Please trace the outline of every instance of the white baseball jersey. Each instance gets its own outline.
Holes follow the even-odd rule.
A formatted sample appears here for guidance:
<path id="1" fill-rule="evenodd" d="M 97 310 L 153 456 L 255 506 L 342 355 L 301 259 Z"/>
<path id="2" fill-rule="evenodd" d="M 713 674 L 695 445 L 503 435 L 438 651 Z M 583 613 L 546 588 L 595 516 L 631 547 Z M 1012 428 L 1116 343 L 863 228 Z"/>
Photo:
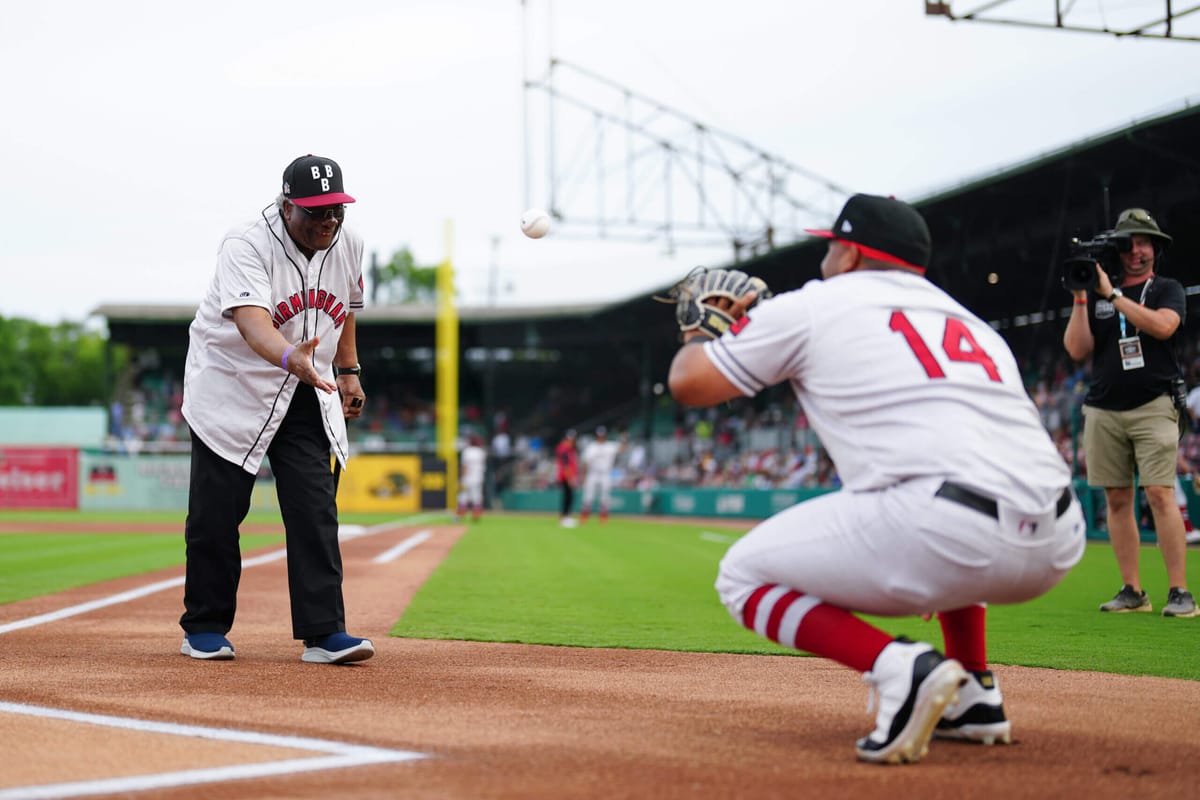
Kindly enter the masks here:
<path id="1" fill-rule="evenodd" d="M 926 279 L 908 272 L 867 270 L 809 282 L 802 288 L 762 302 L 734 332 L 703 345 L 714 364 L 743 394 L 751 395 L 785 380 L 789 381 L 811 424 L 836 465 L 843 484 L 852 491 L 881 489 L 912 478 L 931 476 L 947 478 L 1018 508 L 1034 511 L 1048 508 L 1070 480 L 1070 473 L 1043 426 L 1007 344 L 994 330 Z"/>
<path id="2" fill-rule="evenodd" d="M 461 465 L 462 473 L 461 480 L 465 486 L 482 486 L 484 481 L 487 456 L 486 452 L 483 448 L 476 445 L 469 445 L 461 451 Z"/>
<path id="3" fill-rule="evenodd" d="M 587 507 L 598 495 L 603 505 L 607 506 L 611 494 L 612 474 L 620 447 L 619 442 L 594 440 L 586 446 L 581 456 L 581 463 L 584 469 L 583 503 Z"/>
<path id="4" fill-rule="evenodd" d="M 1186 397 L 1186 406 L 1192 413 L 1200 417 L 1200 384 L 1190 390 Z"/>
<path id="5" fill-rule="evenodd" d="M 620 446 L 619 442 L 610 441 L 606 440 L 602 442 L 597 440 L 590 443 L 585 447 L 581 457 L 581 462 L 589 476 L 593 474 L 602 475 L 610 475 L 614 468 Z"/>
<path id="6" fill-rule="evenodd" d="M 250 305 L 266 309 L 285 338 L 296 345 L 318 335 L 321 339 L 313 357 L 315 369 L 327 380 L 333 381 L 333 359 L 347 316 L 363 308 L 362 241 L 343 226 L 331 246 L 308 259 L 289 237 L 277 207 L 269 207 L 259 218 L 230 230 L 219 246 L 216 273 L 189 329 L 182 413 L 195 434 L 218 455 L 241 466 L 247 472 L 256 473 L 300 383 L 279 364 L 268 363 L 247 345 L 232 318 L 233 308 Z M 338 393 L 317 392 L 331 449 L 344 468 L 348 452 L 346 426 Z"/>
<path id="7" fill-rule="evenodd" d="M 759 524 L 732 546 L 721 562 L 716 587 L 724 605 L 739 622 L 752 592 L 774 584 L 745 625 L 787 646 L 795 646 L 796 633 L 808 612 L 822 601 L 854 611 L 889 616 L 920 614 L 984 603 L 1019 603 L 1047 592 L 1082 557 L 1086 528 L 1080 503 L 1064 492 L 1070 481 L 1069 471 L 1042 425 L 1008 346 L 992 329 L 923 277 L 903 271 L 848 272 L 765 301 L 719 339 L 704 344 L 710 359 L 733 384 L 748 395 L 788 379 L 846 487 L 791 506 Z M 996 503 L 991 513 L 938 495 L 949 481 Z M 793 603 L 791 589 L 804 595 Z"/>

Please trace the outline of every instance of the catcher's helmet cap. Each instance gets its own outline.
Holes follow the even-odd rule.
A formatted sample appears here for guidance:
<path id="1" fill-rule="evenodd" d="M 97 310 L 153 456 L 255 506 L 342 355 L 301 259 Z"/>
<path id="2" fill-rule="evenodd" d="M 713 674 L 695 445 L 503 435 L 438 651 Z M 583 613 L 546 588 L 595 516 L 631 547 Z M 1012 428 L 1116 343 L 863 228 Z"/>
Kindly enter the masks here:
<path id="1" fill-rule="evenodd" d="M 282 195 L 296 205 L 307 208 L 350 203 L 356 202 L 355 198 L 344 192 L 342 172 L 340 166 L 331 159 L 310 154 L 295 159 L 284 170 L 282 178 Z"/>
<path id="2" fill-rule="evenodd" d="M 857 194 L 848 199 L 830 230 L 805 230 L 814 236 L 846 242 L 854 245 L 870 258 L 922 271 L 929 266 L 932 249 L 930 232 L 924 219 L 915 208 L 893 197 Z"/>
<path id="3" fill-rule="evenodd" d="M 1128 236 L 1139 234 L 1154 238 L 1164 250 L 1172 241 L 1172 237 L 1162 232 L 1156 221 L 1145 209 L 1137 208 L 1130 208 L 1121 212 L 1112 233 L 1117 235 Z"/>

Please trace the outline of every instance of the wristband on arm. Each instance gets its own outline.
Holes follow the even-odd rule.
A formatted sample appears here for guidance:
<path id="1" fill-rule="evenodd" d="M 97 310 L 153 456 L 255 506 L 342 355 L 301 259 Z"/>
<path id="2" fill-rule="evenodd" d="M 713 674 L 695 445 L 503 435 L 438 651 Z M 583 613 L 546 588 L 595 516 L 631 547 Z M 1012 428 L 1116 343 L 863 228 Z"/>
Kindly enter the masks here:
<path id="1" fill-rule="evenodd" d="M 281 360 L 281 365 L 284 370 L 288 372 L 288 358 L 295 348 L 294 346 L 289 346 L 284 350 Z"/>

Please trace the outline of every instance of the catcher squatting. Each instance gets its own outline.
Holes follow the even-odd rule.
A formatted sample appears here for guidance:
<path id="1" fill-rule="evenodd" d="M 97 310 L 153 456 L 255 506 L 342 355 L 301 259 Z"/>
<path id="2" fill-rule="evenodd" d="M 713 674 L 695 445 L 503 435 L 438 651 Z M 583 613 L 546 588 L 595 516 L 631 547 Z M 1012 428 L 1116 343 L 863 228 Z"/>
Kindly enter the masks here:
<path id="1" fill-rule="evenodd" d="M 1011 725 L 986 655 L 986 604 L 1025 602 L 1050 590 L 1082 556 L 1086 539 L 1082 509 L 1070 489 L 1070 476 L 1024 387 L 1014 356 L 997 332 L 923 277 L 931 255 L 931 236 L 917 210 L 896 199 L 862 194 L 849 198 L 830 230 L 808 232 L 829 240 L 819 279 L 773 297 L 763 280 L 732 270 L 695 270 L 661 300 L 673 303 L 685 344 L 674 357 L 668 378 L 672 396 L 687 406 L 710 406 L 788 381 L 837 469 L 845 488 L 795 505 L 761 522 L 728 550 L 720 565 L 715 589 L 736 622 L 775 642 L 839 662 L 862 673 L 876 704 L 875 729 L 855 743 L 859 760 L 893 764 L 919 761 L 934 736 L 991 744 L 1011 742 Z M 894 638 L 857 615 L 938 617 L 946 653 L 927 643 Z"/>

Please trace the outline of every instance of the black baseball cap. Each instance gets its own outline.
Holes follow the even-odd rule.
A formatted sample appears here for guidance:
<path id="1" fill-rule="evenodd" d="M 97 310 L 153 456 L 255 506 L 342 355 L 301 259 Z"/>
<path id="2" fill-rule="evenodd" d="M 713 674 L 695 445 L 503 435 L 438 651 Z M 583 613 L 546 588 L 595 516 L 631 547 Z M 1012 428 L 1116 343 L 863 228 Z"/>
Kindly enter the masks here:
<path id="1" fill-rule="evenodd" d="M 294 204 L 307 208 L 356 202 L 355 198 L 345 193 L 343 187 L 342 170 L 336 162 L 328 158 L 308 154 L 295 159 L 285 168 L 282 178 L 282 195 Z"/>
<path id="2" fill-rule="evenodd" d="M 923 271 L 928 267 L 931 257 L 931 236 L 925 220 L 915 208 L 895 198 L 855 193 L 844 205 L 831 230 L 806 230 L 810 235 L 852 243 L 869 258 Z"/>

